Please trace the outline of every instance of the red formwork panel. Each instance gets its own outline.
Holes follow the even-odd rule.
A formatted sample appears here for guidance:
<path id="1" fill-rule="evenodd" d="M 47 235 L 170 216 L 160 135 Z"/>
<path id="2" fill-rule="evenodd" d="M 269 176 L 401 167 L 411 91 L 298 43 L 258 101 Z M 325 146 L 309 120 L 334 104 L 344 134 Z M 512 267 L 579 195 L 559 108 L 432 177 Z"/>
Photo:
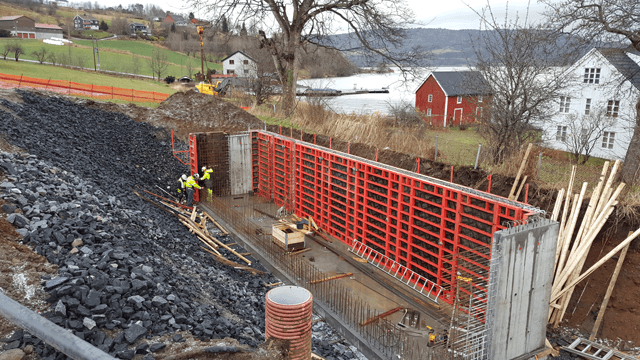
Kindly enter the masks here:
<path id="1" fill-rule="evenodd" d="M 294 140 L 261 132 L 253 132 L 252 137 L 253 145 L 252 153 L 254 194 L 274 200 L 275 204 L 283 206 L 289 212 L 293 212 L 293 201 L 294 155 L 293 148 Z"/>
<path id="2" fill-rule="evenodd" d="M 190 175 L 196 174 L 199 172 L 198 165 L 197 145 L 196 140 L 196 134 L 189 134 L 189 145 L 190 171 Z M 199 191 L 194 191 L 193 198 L 194 201 L 197 202 L 199 201 Z"/>
<path id="3" fill-rule="evenodd" d="M 350 245 L 356 240 L 430 280 L 445 289 L 440 298 L 450 303 L 454 301 L 459 253 L 469 251 L 488 258 L 492 240 L 493 233 L 505 227 L 507 222 L 524 219 L 538 212 L 536 208 L 497 196 L 336 151 L 266 132 L 256 132 L 257 142 L 264 141 L 263 148 L 268 148 L 267 143 L 280 144 L 285 154 L 290 146 L 294 149 L 295 175 L 294 181 L 295 191 L 294 205 L 296 214 L 301 217 L 312 216 L 318 225 L 335 237 Z M 254 171 L 259 183 L 269 181 L 263 178 L 269 172 Z M 465 258 L 470 263 L 481 267 L 487 267 Z M 260 149 L 257 158 L 264 158 Z M 283 159 L 274 159 L 276 166 Z"/>

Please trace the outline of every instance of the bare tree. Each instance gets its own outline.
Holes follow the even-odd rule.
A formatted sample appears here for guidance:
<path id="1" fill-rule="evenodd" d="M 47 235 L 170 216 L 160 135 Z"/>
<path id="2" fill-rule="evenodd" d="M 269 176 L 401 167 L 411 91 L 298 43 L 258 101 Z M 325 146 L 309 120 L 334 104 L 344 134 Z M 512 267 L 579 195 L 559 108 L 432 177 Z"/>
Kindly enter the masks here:
<path id="1" fill-rule="evenodd" d="M 151 58 L 147 61 L 152 71 L 152 76 L 156 75 L 157 79 L 162 79 L 162 74 L 164 74 L 169 65 L 167 61 L 167 55 L 165 51 L 158 49 L 153 50 Z"/>
<path id="2" fill-rule="evenodd" d="M 46 48 L 42 47 L 39 51 L 33 51 L 32 54 L 37 59 L 40 64 L 43 64 L 44 62 L 47 58 L 48 54 Z"/>
<path id="3" fill-rule="evenodd" d="M 58 57 L 55 52 L 50 52 L 48 56 L 49 61 L 55 66 L 58 62 Z"/>
<path id="4" fill-rule="evenodd" d="M 14 54 L 15 61 L 17 62 L 22 54 L 24 54 L 24 50 L 20 43 L 16 40 L 15 40 L 11 43 L 10 48 L 10 52 Z"/>
<path id="5" fill-rule="evenodd" d="M 388 102 L 387 107 L 390 115 L 394 117 L 394 126 L 397 126 L 398 124 L 405 125 L 420 125 L 422 122 L 421 114 L 416 111 L 415 105 L 413 102 L 406 100 L 402 100 L 398 102 Z"/>
<path id="6" fill-rule="evenodd" d="M 527 19 L 506 20 L 502 24 L 495 17 L 489 5 L 479 13 L 482 25 L 487 30 L 480 33 L 481 38 L 471 41 L 477 58 L 476 71 L 469 72 L 468 87 L 479 94 L 491 93 L 489 106 L 484 107 L 478 131 L 489 143 L 493 162 L 501 163 L 523 144 L 534 139 L 537 135 L 535 128 L 543 127 L 556 111 L 556 101 L 562 93 L 571 83 L 571 79 L 563 75 L 564 70 L 561 66 L 571 62 L 567 44 L 561 44 L 561 34 L 527 23 Z"/>
<path id="7" fill-rule="evenodd" d="M 112 24 L 110 28 L 110 29 L 113 34 L 120 35 L 129 35 L 130 32 L 128 23 L 126 19 L 118 16 L 112 20 Z"/>
<path id="8" fill-rule="evenodd" d="M 254 19 L 264 24 L 264 28 L 273 28 L 271 22 L 275 21 L 277 25 L 269 35 L 263 31 L 258 31 L 262 47 L 269 50 L 282 86 L 282 95 L 283 109 L 289 114 L 294 108 L 297 81 L 300 68 L 297 60 L 308 44 L 317 43 L 328 44 L 326 36 L 347 29 L 358 43 L 358 49 L 371 51 L 387 59 L 394 65 L 406 70 L 408 64 L 416 65 L 418 59 L 424 59 L 424 54 L 416 51 L 401 54 L 394 51 L 403 41 L 405 34 L 403 28 L 412 22 L 413 13 L 404 0 L 251 0 L 244 1 L 229 0 L 187 0 L 188 5 L 222 16 L 222 30 L 227 19 L 233 15 L 237 18 L 230 23 L 238 23 Z"/>
<path id="9" fill-rule="evenodd" d="M 6 42 L 2 48 L 1 53 L 4 59 L 5 61 L 8 55 L 11 51 L 11 44 Z"/>
<path id="10" fill-rule="evenodd" d="M 542 0 L 549 8 L 547 16 L 551 24 L 557 29 L 583 38 L 598 40 L 609 45 L 613 43 L 631 45 L 635 50 L 640 51 L 640 14 L 637 1 L 621 0 Z M 637 112 L 634 127 L 634 131 L 624 160 L 622 172 L 622 180 L 628 183 L 633 183 L 640 171 L 640 98 L 638 98 L 636 105 Z M 626 74 L 624 79 L 634 77 L 637 74 Z"/>
<path id="11" fill-rule="evenodd" d="M 129 72 L 132 74 L 139 74 L 141 69 L 141 65 L 142 65 L 138 56 L 134 55 L 132 55 L 130 63 L 130 67 Z"/>
<path id="12" fill-rule="evenodd" d="M 187 57 L 186 64 L 185 64 L 187 72 L 187 76 L 192 79 L 194 67 L 192 59 L 189 57 Z"/>
<path id="13" fill-rule="evenodd" d="M 564 117 L 562 124 L 553 124 L 559 127 L 555 133 L 552 128 L 548 133 L 555 137 L 555 140 L 564 144 L 577 163 L 583 164 L 587 162 L 592 155 L 594 149 L 601 143 L 604 132 L 612 126 L 615 122 L 613 117 L 606 116 L 606 110 L 601 108 L 597 110 L 592 110 L 587 114 L 570 114 Z"/>

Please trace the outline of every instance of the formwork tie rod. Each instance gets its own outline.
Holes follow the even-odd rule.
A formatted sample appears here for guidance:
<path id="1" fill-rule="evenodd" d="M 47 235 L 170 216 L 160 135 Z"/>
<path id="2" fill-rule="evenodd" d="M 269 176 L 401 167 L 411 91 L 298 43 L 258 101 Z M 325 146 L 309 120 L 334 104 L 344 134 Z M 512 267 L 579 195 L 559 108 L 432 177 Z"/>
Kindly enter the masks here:
<path id="1" fill-rule="evenodd" d="M 350 272 L 350 273 L 341 274 L 329 277 L 322 279 L 311 281 L 310 284 L 314 284 L 324 282 L 333 280 L 341 278 L 346 277 L 353 275 L 354 274 Z"/>

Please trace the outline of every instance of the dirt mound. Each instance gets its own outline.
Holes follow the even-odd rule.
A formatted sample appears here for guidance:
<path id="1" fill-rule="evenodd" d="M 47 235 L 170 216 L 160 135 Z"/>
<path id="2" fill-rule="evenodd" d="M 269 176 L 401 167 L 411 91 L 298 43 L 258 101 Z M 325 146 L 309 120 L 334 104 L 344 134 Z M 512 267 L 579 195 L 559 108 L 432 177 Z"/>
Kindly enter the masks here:
<path id="1" fill-rule="evenodd" d="M 95 102 L 91 100 L 78 100 L 77 103 L 107 111 L 122 113 L 139 122 L 147 122 L 157 126 L 168 128 L 176 131 L 179 138 L 185 141 L 189 133 L 217 131 L 235 132 L 264 127 L 264 123 L 256 117 L 236 106 L 218 97 L 195 92 L 191 90 L 187 92 L 178 92 L 170 96 L 157 109 L 142 107 L 132 104 L 119 104 Z"/>
<path id="2" fill-rule="evenodd" d="M 37 254 L 29 247 L 21 242 L 22 236 L 17 233 L 12 225 L 2 217 L 0 220 L 0 291 L 25 306 L 33 310 L 40 311 L 44 310 L 48 304 L 44 301 L 45 295 L 40 284 L 40 276 L 54 273 L 57 267 L 48 263 L 45 257 Z M 0 316 L 0 339 L 19 328 Z M 0 199 L 0 205 L 5 204 Z"/>

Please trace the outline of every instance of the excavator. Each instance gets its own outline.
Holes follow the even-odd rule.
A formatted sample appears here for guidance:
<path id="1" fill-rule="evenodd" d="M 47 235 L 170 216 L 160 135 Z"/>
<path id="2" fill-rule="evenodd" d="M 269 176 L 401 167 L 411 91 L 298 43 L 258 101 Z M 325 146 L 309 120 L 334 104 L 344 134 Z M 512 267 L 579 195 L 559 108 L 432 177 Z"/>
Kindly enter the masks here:
<path id="1" fill-rule="evenodd" d="M 230 78 L 227 78 L 223 80 L 217 80 L 215 84 L 216 85 L 202 82 L 195 86 L 195 91 L 200 93 L 207 94 L 214 96 L 225 96 L 231 84 Z"/>

